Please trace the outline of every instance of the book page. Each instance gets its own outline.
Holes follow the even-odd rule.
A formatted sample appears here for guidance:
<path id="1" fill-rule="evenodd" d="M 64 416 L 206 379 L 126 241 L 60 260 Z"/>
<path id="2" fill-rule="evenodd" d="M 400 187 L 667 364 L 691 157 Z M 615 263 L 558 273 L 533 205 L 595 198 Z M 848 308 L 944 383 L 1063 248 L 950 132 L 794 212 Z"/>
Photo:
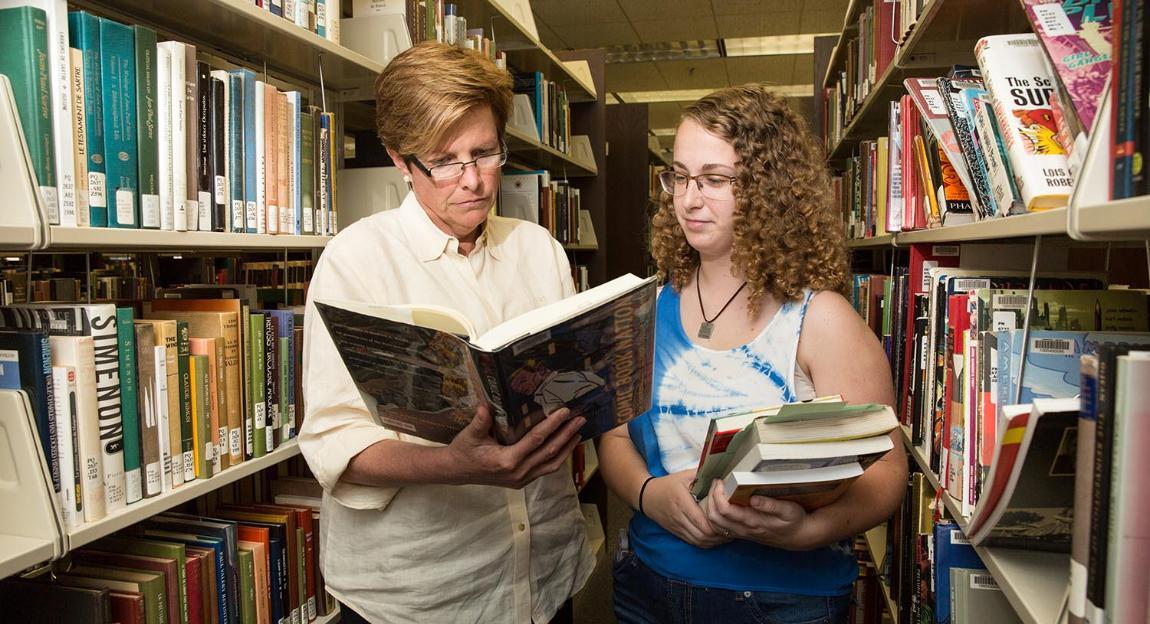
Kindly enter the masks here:
<path id="1" fill-rule="evenodd" d="M 317 300 L 317 302 L 361 314 L 441 331 L 445 331 L 466 338 L 473 338 L 477 333 L 469 319 L 456 311 L 447 307 L 428 304 L 381 305 L 362 302 L 341 300 Z"/>
<path id="2" fill-rule="evenodd" d="M 599 286 L 551 304 L 535 309 L 511 319 L 491 329 L 473 341 L 476 346 L 489 351 L 496 351 L 521 338 L 534 334 L 563 322 L 614 299 L 655 278 L 643 279 L 628 273 Z"/>

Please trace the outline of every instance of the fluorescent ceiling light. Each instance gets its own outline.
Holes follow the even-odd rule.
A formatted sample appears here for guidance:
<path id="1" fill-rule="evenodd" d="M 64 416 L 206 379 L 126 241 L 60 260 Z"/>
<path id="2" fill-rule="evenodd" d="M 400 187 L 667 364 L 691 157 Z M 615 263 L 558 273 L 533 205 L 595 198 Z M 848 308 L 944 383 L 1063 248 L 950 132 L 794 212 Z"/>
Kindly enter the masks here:
<path id="1" fill-rule="evenodd" d="M 837 33 L 808 33 L 810 34 L 732 38 L 728 38 L 721 40 L 724 45 L 725 57 L 807 54 L 813 53 L 814 43 L 814 37 L 837 35 Z"/>
<path id="2" fill-rule="evenodd" d="M 706 89 L 694 89 L 647 91 L 617 92 L 616 96 L 625 103 L 689 102 L 697 100 L 717 90 L 713 88 Z M 813 83 L 804 85 L 773 85 L 769 88 L 776 93 L 785 97 L 811 97 L 814 93 Z"/>

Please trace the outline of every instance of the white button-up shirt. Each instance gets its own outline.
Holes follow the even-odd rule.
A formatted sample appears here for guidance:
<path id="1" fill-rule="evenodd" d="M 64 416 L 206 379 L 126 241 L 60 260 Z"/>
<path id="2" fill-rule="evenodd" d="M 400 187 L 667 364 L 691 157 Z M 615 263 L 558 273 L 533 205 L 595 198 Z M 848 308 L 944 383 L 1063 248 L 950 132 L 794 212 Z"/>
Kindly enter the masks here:
<path id="1" fill-rule="evenodd" d="M 312 303 L 327 298 L 391 304 L 416 303 L 444 305 L 464 313 L 481 333 L 514 316 L 574 294 L 568 261 L 560 245 L 543 229 L 527 222 L 490 216 L 472 253 L 460 256 L 457 239 L 436 228 L 411 192 L 398 209 L 367 217 L 347 228 L 328 244 L 316 267 L 309 289 L 304 328 L 303 379 L 306 413 L 298 438 L 301 451 L 324 489 L 321 522 L 321 564 L 328 590 L 339 600 L 376 622 L 547 622 L 567 598 L 580 589 L 594 567 L 571 474 L 562 469 L 519 490 L 479 485 L 433 485 L 374 487 L 340 481 L 352 457 L 380 440 L 395 439 L 422 444 L 432 443 L 384 428 L 364 403 Z"/>

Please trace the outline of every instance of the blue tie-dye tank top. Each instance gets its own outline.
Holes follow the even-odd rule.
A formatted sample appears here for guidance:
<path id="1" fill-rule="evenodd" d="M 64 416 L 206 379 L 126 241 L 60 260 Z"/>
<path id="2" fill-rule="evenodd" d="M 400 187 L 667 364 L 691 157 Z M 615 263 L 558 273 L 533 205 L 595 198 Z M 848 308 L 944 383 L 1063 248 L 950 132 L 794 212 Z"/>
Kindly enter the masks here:
<path id="1" fill-rule="evenodd" d="M 659 294 L 657 305 L 652 409 L 629 423 L 630 436 L 652 475 L 661 476 L 696 467 L 711 416 L 814 397 L 796 396 L 795 377 L 797 348 L 802 322 L 812 294 L 809 290 L 799 300 L 783 304 L 760 335 L 745 345 L 721 352 L 692 344 L 682 326 L 679 293 L 665 286 Z M 664 576 L 704 586 L 738 590 L 773 591 L 812 595 L 844 595 L 859 572 L 848 541 L 811 551 L 797 552 L 772 548 L 740 539 L 712 549 L 700 549 L 679 539 L 637 511 L 630 524 L 629 544 L 644 563 Z"/>

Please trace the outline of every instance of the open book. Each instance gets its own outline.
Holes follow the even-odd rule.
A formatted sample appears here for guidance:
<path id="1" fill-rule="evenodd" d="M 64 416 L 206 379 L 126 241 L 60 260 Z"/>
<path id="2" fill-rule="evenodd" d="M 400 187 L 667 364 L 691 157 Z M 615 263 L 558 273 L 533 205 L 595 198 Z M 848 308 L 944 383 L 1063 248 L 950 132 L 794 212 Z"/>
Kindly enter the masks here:
<path id="1" fill-rule="evenodd" d="M 446 444 L 471 421 L 480 404 L 490 405 L 495 423 L 493 434 L 501 443 L 512 444 L 547 414 L 564 405 L 588 420 L 580 433 L 586 440 L 646 412 L 650 408 L 656 289 L 655 277 L 644 279 L 628 274 L 569 298 L 536 309 L 509 320 L 480 335 L 465 316 L 444 306 L 376 305 L 359 302 L 316 300 L 316 308 L 360 392 L 375 401 L 380 422 L 391 430 Z"/>
<path id="2" fill-rule="evenodd" d="M 898 425 L 891 407 L 877 404 L 848 405 L 838 396 L 826 396 L 806 402 L 774 406 L 716 418 L 711 421 L 691 492 L 700 499 L 706 496 L 714 479 L 722 479 L 729 501 L 746 505 L 754 494 L 796 501 L 811 510 L 834 501 L 868 466 L 894 447 L 888 433 Z"/>

